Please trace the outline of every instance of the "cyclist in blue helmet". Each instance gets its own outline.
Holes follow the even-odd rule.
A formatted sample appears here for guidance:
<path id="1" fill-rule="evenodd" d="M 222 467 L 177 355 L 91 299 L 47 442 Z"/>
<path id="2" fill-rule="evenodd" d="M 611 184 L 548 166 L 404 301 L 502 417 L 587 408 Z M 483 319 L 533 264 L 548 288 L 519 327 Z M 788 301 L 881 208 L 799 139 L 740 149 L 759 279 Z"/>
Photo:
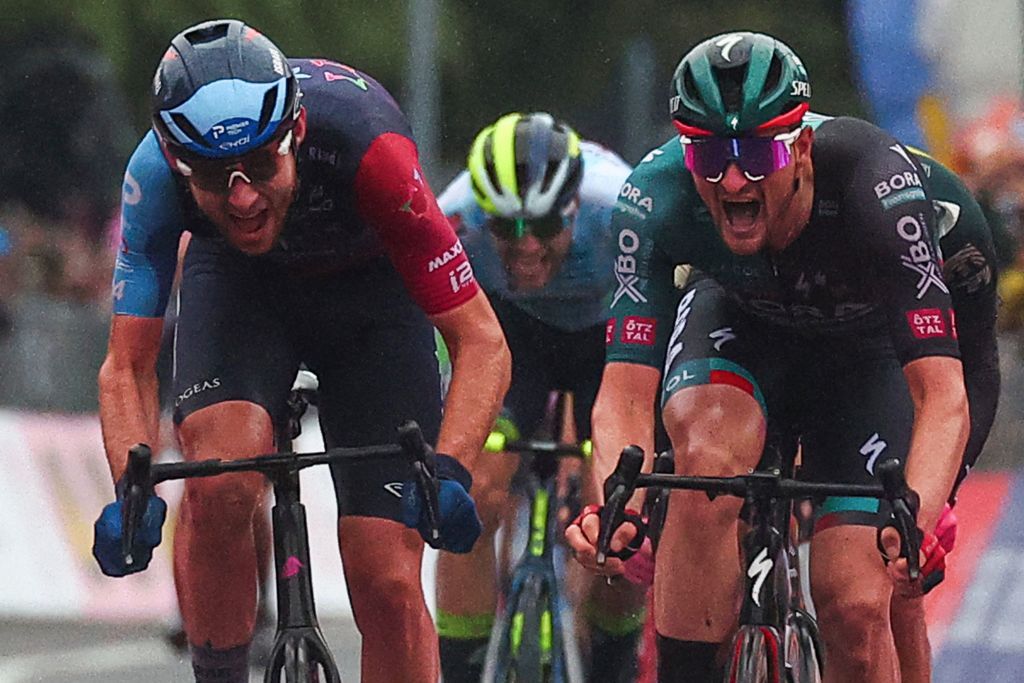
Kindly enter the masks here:
<path id="1" fill-rule="evenodd" d="M 508 385 L 511 359 L 499 325 L 454 232 L 424 179 L 409 123 L 387 90 L 365 72 L 327 59 L 287 59 L 269 39 L 238 20 L 217 20 L 190 27 L 174 38 L 157 69 L 152 88 L 152 127 L 127 163 L 122 200 L 123 235 L 113 282 L 114 313 L 107 356 L 100 372 L 100 410 L 107 455 L 114 480 L 120 479 L 130 445 L 156 439 L 157 391 L 154 367 L 181 236 L 191 234 L 181 271 L 174 362 L 175 421 L 184 457 L 237 459 L 275 451 L 275 428 L 287 415 L 286 397 L 300 362 L 320 376 L 319 420 L 327 447 L 391 443 L 401 422 L 414 418 L 438 452 L 440 539 L 432 542 L 452 552 L 468 552 L 481 530 L 470 492 L 471 478 L 461 462 L 477 457 Z M 362 681 L 436 683 L 439 672 L 436 633 L 424 602 L 419 569 L 429 526 L 419 497 L 413 495 L 411 465 L 395 462 L 387 465 L 347 464 L 332 468 L 339 506 L 338 526 L 348 588 L 362 640 Z M 256 614 L 257 569 L 252 527 L 267 486 L 260 475 L 231 475 L 188 482 L 175 538 L 175 575 L 196 681 L 248 682 L 247 656 Z M 104 573 L 118 577 L 145 569 L 159 540 L 166 505 L 153 495 L 128 563 L 121 554 L 120 500 L 106 507 L 96 525 L 94 553 Z M 433 328 L 439 329 L 452 355 L 453 373 L 443 419 Z"/>

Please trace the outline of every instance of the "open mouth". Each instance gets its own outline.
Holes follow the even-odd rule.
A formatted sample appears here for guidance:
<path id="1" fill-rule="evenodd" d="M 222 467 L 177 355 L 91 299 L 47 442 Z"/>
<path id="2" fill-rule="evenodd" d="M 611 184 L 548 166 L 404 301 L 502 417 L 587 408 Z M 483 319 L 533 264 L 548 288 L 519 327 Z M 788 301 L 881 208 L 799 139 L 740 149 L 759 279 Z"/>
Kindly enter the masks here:
<path id="1" fill-rule="evenodd" d="M 722 204 L 730 227 L 741 229 L 752 227 L 756 221 L 760 213 L 761 207 L 761 202 L 756 200 L 747 200 L 741 201 L 723 200 Z"/>

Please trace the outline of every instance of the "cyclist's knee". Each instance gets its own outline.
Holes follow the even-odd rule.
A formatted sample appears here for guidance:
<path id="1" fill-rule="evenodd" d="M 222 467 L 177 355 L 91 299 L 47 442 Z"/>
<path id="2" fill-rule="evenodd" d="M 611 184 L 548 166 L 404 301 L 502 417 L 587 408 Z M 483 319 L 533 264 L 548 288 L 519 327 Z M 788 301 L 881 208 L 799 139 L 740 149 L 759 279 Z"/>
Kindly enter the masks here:
<path id="1" fill-rule="evenodd" d="M 426 613 L 419 571 L 410 571 L 405 562 L 395 562 L 389 565 L 368 567 L 346 567 L 346 580 L 351 598 L 355 620 L 364 638 L 370 633 L 380 630 L 393 630 L 397 624 L 420 620 Z"/>
<path id="2" fill-rule="evenodd" d="M 880 640 L 889 638 L 891 585 L 884 574 L 879 577 L 869 569 L 865 574 L 869 577 L 851 582 L 818 575 L 812 579 L 812 592 L 819 622 L 826 639 L 831 642 L 841 642 L 851 658 L 868 660 L 877 655 L 877 647 Z"/>
<path id="3" fill-rule="evenodd" d="M 731 386 L 701 385 L 684 389 L 673 395 L 663 409 L 664 424 L 675 451 L 676 472 L 680 474 L 699 474 L 711 476 L 726 476 L 744 472 L 757 464 L 763 447 L 765 432 L 765 423 L 760 404 L 748 394 Z"/>
<path id="4" fill-rule="evenodd" d="M 265 481 L 261 475 L 254 473 L 228 475 L 217 477 L 191 479 L 186 483 L 184 505 L 188 508 L 183 522 L 198 528 L 214 526 L 226 531 L 246 528 L 251 525 L 257 507 L 262 501 L 266 488 Z"/>

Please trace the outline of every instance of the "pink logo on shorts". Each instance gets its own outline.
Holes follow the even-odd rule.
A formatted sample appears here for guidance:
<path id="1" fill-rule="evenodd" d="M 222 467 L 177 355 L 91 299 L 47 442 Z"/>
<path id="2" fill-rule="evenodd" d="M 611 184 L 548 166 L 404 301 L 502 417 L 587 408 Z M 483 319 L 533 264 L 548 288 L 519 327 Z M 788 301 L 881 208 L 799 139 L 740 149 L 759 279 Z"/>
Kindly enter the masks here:
<path id="1" fill-rule="evenodd" d="M 303 568 L 303 565 L 296 556 L 289 556 L 284 564 L 283 571 L 283 577 L 287 579 L 293 578 L 300 573 Z"/>

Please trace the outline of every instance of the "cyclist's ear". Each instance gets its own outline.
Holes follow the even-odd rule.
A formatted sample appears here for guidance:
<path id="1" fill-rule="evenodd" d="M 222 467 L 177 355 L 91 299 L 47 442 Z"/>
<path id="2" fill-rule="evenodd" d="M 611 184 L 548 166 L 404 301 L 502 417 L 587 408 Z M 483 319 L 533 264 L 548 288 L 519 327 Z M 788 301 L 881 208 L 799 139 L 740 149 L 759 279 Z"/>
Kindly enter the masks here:
<path id="1" fill-rule="evenodd" d="M 302 142 L 306 134 L 307 126 L 307 114 L 305 106 L 301 106 L 298 117 L 295 122 L 293 130 L 293 145 L 296 149 Z"/>

